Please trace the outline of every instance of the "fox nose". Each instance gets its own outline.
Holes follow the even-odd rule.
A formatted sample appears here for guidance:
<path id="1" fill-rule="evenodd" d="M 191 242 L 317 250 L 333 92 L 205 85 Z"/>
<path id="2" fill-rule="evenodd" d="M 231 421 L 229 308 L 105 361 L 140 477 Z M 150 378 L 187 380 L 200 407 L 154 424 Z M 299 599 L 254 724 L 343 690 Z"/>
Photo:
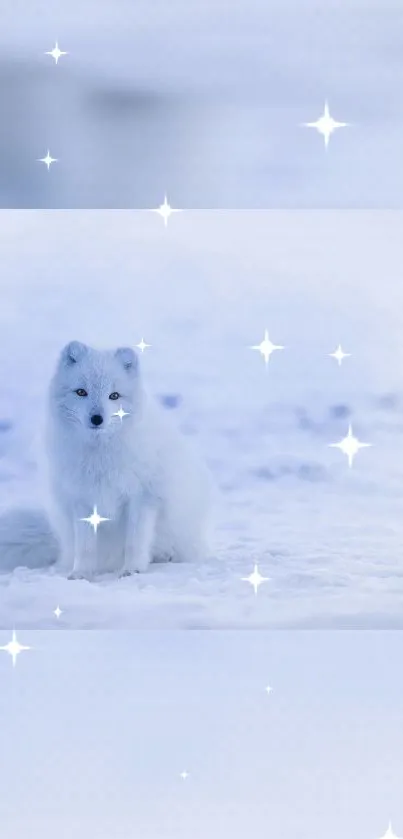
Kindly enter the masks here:
<path id="1" fill-rule="evenodd" d="M 103 418 L 101 415 L 97 414 L 91 416 L 91 421 L 92 425 L 97 426 L 101 425 L 103 422 Z"/>

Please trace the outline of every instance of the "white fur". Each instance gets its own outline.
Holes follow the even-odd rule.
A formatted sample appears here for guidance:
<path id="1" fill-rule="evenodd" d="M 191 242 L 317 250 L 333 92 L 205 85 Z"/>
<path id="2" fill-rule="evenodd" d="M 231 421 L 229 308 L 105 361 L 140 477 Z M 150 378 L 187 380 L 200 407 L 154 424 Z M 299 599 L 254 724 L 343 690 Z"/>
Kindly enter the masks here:
<path id="1" fill-rule="evenodd" d="M 91 578 L 98 572 L 117 571 L 123 574 L 145 571 L 154 559 L 179 561 L 202 559 L 205 553 L 205 532 L 209 501 L 210 480 L 207 471 L 198 460 L 187 441 L 170 422 L 170 416 L 143 390 L 136 353 L 126 347 L 115 351 L 99 351 L 72 341 L 62 352 L 50 386 L 47 427 L 45 435 L 48 469 L 50 531 L 56 533 L 60 551 L 57 557 L 70 576 Z M 96 534 L 90 523 L 82 520 L 91 516 L 96 506 L 99 516 L 109 519 L 99 524 Z M 10 555 L 12 539 L 3 537 L 0 523 L 0 551 L 7 541 L 8 565 L 15 560 Z M 39 514 L 36 521 L 44 536 L 49 528 Z M 90 420 L 93 415 L 103 416 L 103 424 L 94 428 Z M 121 408 L 128 414 L 122 418 L 112 415 Z M 84 389 L 88 396 L 78 396 L 77 389 Z M 108 397 L 116 391 L 120 399 L 112 400 Z"/>

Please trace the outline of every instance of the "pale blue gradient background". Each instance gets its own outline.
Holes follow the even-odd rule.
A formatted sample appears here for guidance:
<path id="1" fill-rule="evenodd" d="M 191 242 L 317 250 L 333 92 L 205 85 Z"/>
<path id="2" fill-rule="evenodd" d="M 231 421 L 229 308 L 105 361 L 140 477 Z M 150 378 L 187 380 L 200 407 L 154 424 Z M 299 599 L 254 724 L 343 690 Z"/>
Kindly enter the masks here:
<path id="1" fill-rule="evenodd" d="M 36 648 L 20 655 L 14 672 L 8 655 L 0 652 L 0 713 L 2 721 L 0 759 L 0 812 L 2 836 L 12 839 L 89 839 L 163 839 L 211 839 L 279 836 L 283 839 L 341 839 L 376 839 L 384 834 L 390 817 L 397 835 L 402 836 L 403 677 L 402 672 L 403 635 L 398 632 L 169 633 L 153 632 L 20 632 L 19 640 Z M 0 645 L 9 641 L 9 633 L 0 631 Z M 178 777 L 185 768 L 191 774 L 185 783 Z M 264 690 L 268 683 L 275 689 L 269 697 Z"/>
<path id="2" fill-rule="evenodd" d="M 402 207 L 403 182 L 401 155 L 403 129 L 401 94 L 403 87 L 403 10 L 400 0 L 238 0 L 235 5 L 227 0 L 153 0 L 52 0 L 3 0 L 1 8 L 0 63 L 1 81 L 0 206 L 39 208 L 139 208 L 158 206 L 167 190 L 172 206 L 201 208 L 320 207 Z M 326 154 L 321 136 L 299 124 L 320 117 L 327 96 L 335 119 L 353 124 L 335 133 Z M 43 52 L 53 48 L 55 40 L 71 54 L 57 64 Z M 48 150 L 59 160 L 49 171 L 37 161 Z"/>

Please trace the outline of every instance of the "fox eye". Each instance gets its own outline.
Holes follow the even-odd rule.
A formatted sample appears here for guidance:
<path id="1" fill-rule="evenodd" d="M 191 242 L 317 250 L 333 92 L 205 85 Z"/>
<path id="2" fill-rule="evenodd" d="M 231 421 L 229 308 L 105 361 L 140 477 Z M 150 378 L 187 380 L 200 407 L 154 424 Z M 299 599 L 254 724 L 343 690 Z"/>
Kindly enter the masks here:
<path id="1" fill-rule="evenodd" d="M 109 395 L 109 399 L 113 400 L 117 400 L 119 398 L 119 394 L 118 392 L 114 392 Z"/>
<path id="2" fill-rule="evenodd" d="M 80 388 L 75 391 L 75 392 L 78 396 L 83 397 L 89 396 L 86 390 L 82 388 Z"/>

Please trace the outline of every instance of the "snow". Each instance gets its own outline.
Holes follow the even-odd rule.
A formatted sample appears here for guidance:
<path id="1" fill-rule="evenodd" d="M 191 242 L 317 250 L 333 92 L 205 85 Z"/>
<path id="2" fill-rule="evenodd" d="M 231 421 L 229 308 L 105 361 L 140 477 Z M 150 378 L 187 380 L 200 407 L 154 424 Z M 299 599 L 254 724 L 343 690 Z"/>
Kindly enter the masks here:
<path id="1" fill-rule="evenodd" d="M 205 565 L 154 565 L 147 574 L 122 580 L 106 577 L 96 582 L 68 581 L 54 571 L 19 569 L 12 574 L 0 574 L 0 628 L 213 628 L 399 628 L 403 627 L 402 501 L 402 313 L 403 215 L 397 211 L 188 212 L 173 216 L 166 230 L 159 215 L 134 211 L 1 213 L 0 236 L 1 280 L 0 335 L 0 508 L 26 503 L 37 508 L 41 494 L 34 452 L 48 382 L 61 345 L 74 338 L 103 348 L 145 341 L 152 345 L 140 358 L 149 391 L 163 397 L 184 433 L 190 434 L 212 470 L 217 489 L 211 554 Z M 350 421 L 357 438 L 373 446 L 358 452 L 351 470 L 343 453 L 327 445 L 343 439 Z M 248 347 L 260 342 L 267 327 L 272 341 L 286 348 L 273 354 L 266 370 L 262 356 Z M 249 576 L 256 562 L 266 581 L 256 594 L 243 578 Z M 329 355 L 339 343 L 351 356 L 340 366 Z M 58 604 L 63 613 L 57 621 L 53 613 Z"/>
<path id="2" fill-rule="evenodd" d="M 173 206 L 205 208 L 310 207 L 400 207 L 403 184 L 401 160 L 402 113 L 400 95 L 403 84 L 401 0 L 245 0 L 192 0 L 191 4 L 181 0 L 68 0 L 33 0 L 2 3 L 0 46 L 2 131 L 0 138 L 0 206 L 8 208 L 137 208 L 159 206 L 166 190 Z M 351 125 L 335 132 L 325 153 L 322 136 L 300 124 L 320 118 L 327 97 L 333 118 Z M 56 64 L 45 52 L 52 49 L 57 38 L 60 48 L 69 52 Z M 49 171 L 38 161 L 48 150 L 57 161 Z"/>
<path id="3" fill-rule="evenodd" d="M 0 782 L 3 791 L 1 813 L 7 839 L 28 835 L 33 839 L 88 839 L 126 839 L 132 837 L 178 839 L 210 839 L 278 836 L 305 839 L 325 835 L 330 839 L 375 839 L 384 835 L 390 819 L 396 836 L 403 836 L 401 799 L 403 735 L 402 714 L 402 632 L 122 632 L 19 631 L 17 640 L 33 649 L 19 655 L 15 670 L 7 653 L 0 652 L 0 711 L 2 720 Z M 0 646 L 9 642 L 10 632 L 0 631 Z M 184 770 L 190 774 L 184 782 L 180 776 Z M 269 683 L 274 689 L 268 696 L 265 689 Z"/>

